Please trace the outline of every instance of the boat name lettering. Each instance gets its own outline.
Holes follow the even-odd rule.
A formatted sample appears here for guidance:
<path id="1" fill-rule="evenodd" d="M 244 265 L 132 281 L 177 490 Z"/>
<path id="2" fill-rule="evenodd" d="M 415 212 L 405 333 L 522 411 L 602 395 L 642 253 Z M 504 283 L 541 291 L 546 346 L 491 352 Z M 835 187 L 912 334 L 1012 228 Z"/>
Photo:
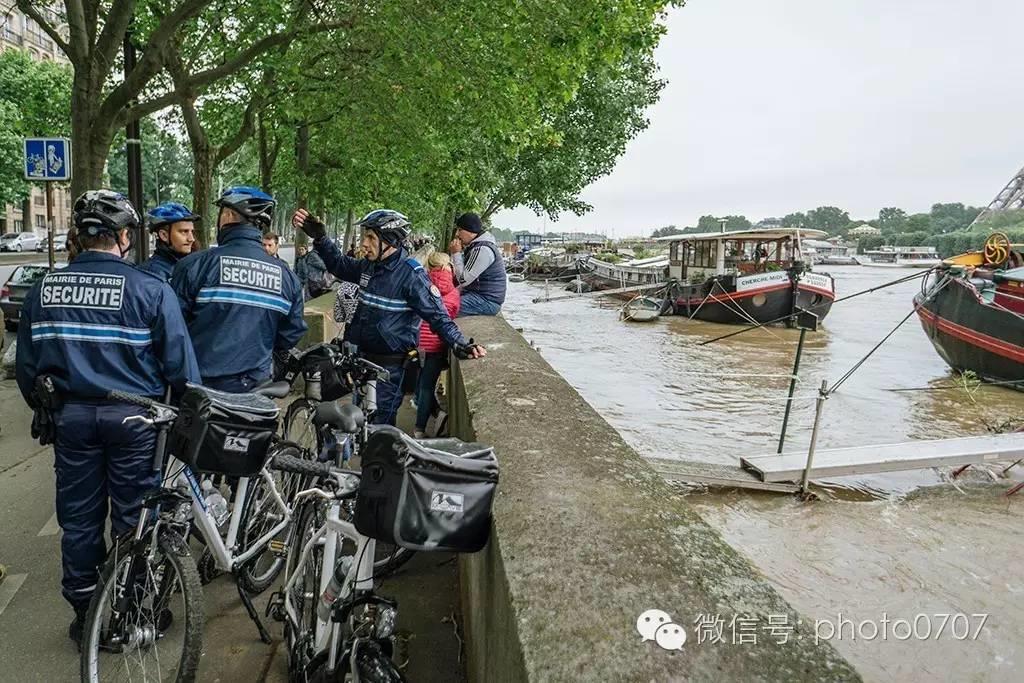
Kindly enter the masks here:
<path id="1" fill-rule="evenodd" d="M 789 282 L 789 274 L 785 271 L 777 271 L 775 272 L 753 275 L 737 278 L 736 283 L 736 292 L 746 291 L 761 286 Z"/>

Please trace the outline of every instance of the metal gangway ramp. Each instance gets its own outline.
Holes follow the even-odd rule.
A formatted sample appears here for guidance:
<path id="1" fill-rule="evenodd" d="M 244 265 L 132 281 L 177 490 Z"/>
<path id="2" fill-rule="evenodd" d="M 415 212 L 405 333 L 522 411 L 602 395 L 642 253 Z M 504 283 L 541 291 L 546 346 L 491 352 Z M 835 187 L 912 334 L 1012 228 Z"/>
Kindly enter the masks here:
<path id="1" fill-rule="evenodd" d="M 1024 457 L 1024 433 L 1004 434 L 921 441 L 815 450 L 808 470 L 808 452 L 788 452 L 740 458 L 741 466 L 763 482 L 796 482 L 806 475 L 811 479 L 931 468 L 944 466 L 957 467 L 1001 461 L 1017 461 Z"/>

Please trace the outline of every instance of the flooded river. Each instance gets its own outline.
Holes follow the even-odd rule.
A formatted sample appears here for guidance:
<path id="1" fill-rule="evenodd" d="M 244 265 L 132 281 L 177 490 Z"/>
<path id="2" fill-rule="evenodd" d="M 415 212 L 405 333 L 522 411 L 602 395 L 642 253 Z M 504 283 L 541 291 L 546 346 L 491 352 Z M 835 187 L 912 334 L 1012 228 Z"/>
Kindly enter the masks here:
<path id="1" fill-rule="evenodd" d="M 821 636 L 828 636 L 828 624 L 853 624 L 828 639 L 870 680 L 1016 681 L 1024 679 L 1024 574 L 1020 569 L 1024 492 L 1009 501 L 1001 495 L 1007 483 L 994 483 L 985 470 L 972 471 L 956 484 L 946 483 L 948 471 L 924 470 L 837 479 L 817 503 L 799 503 L 793 497 L 745 492 L 683 492 L 708 521 L 753 561 L 799 611 L 822 623 Z M 739 456 L 776 452 L 798 331 L 773 328 L 754 331 L 702 347 L 701 342 L 737 329 L 670 316 L 648 325 L 620 323 L 614 300 L 588 297 L 533 305 L 530 300 L 545 293 L 542 283 L 511 283 L 504 315 L 642 456 L 736 464 Z M 1024 417 L 1024 393 L 995 387 L 962 387 L 934 351 L 914 315 L 825 403 L 819 445 L 836 447 L 982 434 L 988 424 Z M 809 440 L 816 392 L 823 379 L 834 383 L 905 317 L 921 281 L 915 280 L 836 304 L 818 332 L 807 336 L 787 442 L 789 449 L 805 449 Z M 908 270 L 862 267 L 831 267 L 839 297 L 873 287 L 912 273 Z M 943 614 L 988 614 L 976 637 L 960 638 L 936 631 Z M 903 640 L 904 633 L 849 633 L 866 620 L 878 624 L 884 619 L 918 619 L 920 631 Z M 924 616 L 928 616 L 933 632 L 923 639 Z"/>

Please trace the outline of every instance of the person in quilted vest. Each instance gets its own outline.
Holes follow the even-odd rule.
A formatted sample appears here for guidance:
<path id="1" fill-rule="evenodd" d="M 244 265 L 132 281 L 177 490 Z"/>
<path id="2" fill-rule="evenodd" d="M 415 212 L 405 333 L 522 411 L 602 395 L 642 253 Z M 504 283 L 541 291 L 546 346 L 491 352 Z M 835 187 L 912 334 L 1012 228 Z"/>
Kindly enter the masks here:
<path id="1" fill-rule="evenodd" d="M 435 396 L 436 385 L 442 371 L 447 367 L 448 357 L 448 346 L 430 328 L 425 320 L 420 326 L 420 350 L 422 365 L 417 384 L 416 395 L 417 412 L 414 435 L 415 438 L 424 438 L 428 420 L 438 406 Z M 461 295 L 455 284 L 451 260 L 448 255 L 442 252 L 432 252 L 427 260 L 428 274 L 431 284 L 430 290 L 432 295 L 440 297 L 449 317 L 453 319 L 457 317 L 461 302 Z"/>

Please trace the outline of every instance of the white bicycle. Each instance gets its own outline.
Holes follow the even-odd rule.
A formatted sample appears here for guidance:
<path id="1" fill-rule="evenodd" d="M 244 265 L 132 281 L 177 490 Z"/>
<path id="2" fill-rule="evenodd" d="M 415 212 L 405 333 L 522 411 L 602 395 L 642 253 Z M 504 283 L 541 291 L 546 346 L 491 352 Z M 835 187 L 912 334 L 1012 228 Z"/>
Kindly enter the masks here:
<path id="1" fill-rule="evenodd" d="M 392 661 L 392 636 L 397 618 L 397 602 L 377 594 L 374 589 L 375 540 L 359 533 L 344 506 L 351 503 L 359 488 L 361 473 L 283 454 L 275 456 L 273 466 L 277 469 L 312 478 L 319 486 L 297 493 L 295 527 L 287 562 L 286 583 L 268 608 L 273 617 L 285 622 L 285 637 L 289 655 L 289 680 L 293 682 L 359 681 L 394 682 L 406 680 Z"/>
<path id="2" fill-rule="evenodd" d="M 194 681 L 202 650 L 202 632 L 205 620 L 200 575 L 187 543 L 191 531 L 201 538 L 218 570 L 233 573 L 241 600 L 265 643 L 272 642 L 245 590 L 249 579 L 265 580 L 266 570 L 252 569 L 264 555 L 272 557 L 272 564 L 283 564 L 293 512 L 279 492 L 275 478 L 265 465 L 255 477 L 239 477 L 225 538 L 209 502 L 209 492 L 186 464 L 166 452 L 167 433 L 177 417 L 178 409 L 143 397 L 112 391 L 110 399 L 146 407 L 147 414 L 128 418 L 150 424 L 158 430 L 155 460 L 163 465 L 163 485 L 145 495 L 139 521 L 132 535 L 118 540 L 102 568 L 86 619 L 81 652 L 81 681 Z M 276 397 L 288 385 L 273 385 L 257 393 Z"/>

